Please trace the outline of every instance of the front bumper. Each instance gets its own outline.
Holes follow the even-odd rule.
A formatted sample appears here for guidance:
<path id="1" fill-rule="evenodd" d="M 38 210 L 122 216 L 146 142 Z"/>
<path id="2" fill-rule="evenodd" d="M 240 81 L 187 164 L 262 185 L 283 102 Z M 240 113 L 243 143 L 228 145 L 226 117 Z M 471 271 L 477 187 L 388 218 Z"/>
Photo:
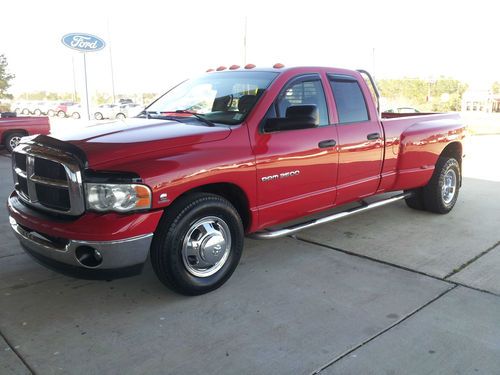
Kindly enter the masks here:
<path id="1" fill-rule="evenodd" d="M 11 227 L 14 233 L 27 253 L 44 265 L 59 272 L 80 278 L 95 279 L 111 279 L 128 276 L 140 273 L 148 255 L 154 232 L 162 215 L 162 211 L 154 211 L 124 215 L 87 213 L 76 219 L 66 220 L 51 216 L 45 215 L 26 206 L 19 201 L 17 195 L 14 191 L 7 201 Z M 82 252 L 95 251 L 99 257 L 98 261 L 90 264 L 82 258 Z"/>
<path id="2" fill-rule="evenodd" d="M 62 273 L 81 278 L 100 279 L 111 279 L 135 275 L 141 272 L 143 265 L 147 258 L 153 234 L 149 234 L 121 240 L 111 241 L 80 241 L 76 240 L 54 241 L 42 234 L 19 225 L 14 218 L 10 217 L 11 228 L 25 250 L 43 265 Z M 97 250 L 101 257 L 101 262 L 93 267 L 81 263 L 77 256 L 77 251 L 80 248 Z"/>

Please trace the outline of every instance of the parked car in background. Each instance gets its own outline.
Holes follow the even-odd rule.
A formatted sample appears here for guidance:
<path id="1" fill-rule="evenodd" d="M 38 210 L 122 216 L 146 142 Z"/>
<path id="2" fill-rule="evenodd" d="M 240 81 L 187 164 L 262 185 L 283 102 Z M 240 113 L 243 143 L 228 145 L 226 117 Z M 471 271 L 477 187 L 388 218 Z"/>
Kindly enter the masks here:
<path id="1" fill-rule="evenodd" d="M 47 115 L 50 108 L 51 109 L 54 105 L 54 103 L 49 101 L 34 101 L 36 102 L 31 102 L 29 106 L 30 113 L 36 116 Z"/>
<path id="2" fill-rule="evenodd" d="M 120 113 L 121 113 L 125 116 L 123 117 L 118 117 L 118 116 L 115 118 L 134 117 L 138 115 L 144 110 L 144 106 L 136 103 L 129 103 L 127 104 L 122 104 L 120 107 Z"/>
<path id="3" fill-rule="evenodd" d="M 408 113 L 419 113 L 421 112 L 417 109 L 412 107 L 399 107 L 397 108 L 389 109 L 384 112 L 387 113 L 403 113 L 401 114 Z"/>
<path id="4" fill-rule="evenodd" d="M 114 119 L 119 112 L 120 110 L 120 105 L 118 104 L 102 104 L 97 107 L 93 112 L 94 117 L 96 120 L 109 119 Z"/>
<path id="5" fill-rule="evenodd" d="M 64 101 L 56 104 L 55 108 L 48 110 L 48 114 L 51 115 L 56 115 L 61 118 L 67 117 L 67 113 L 68 107 L 70 107 L 76 105 L 77 103 L 70 101 Z"/>
<path id="6" fill-rule="evenodd" d="M 73 104 L 75 105 L 67 106 L 66 112 L 66 116 L 71 117 L 74 119 L 80 119 L 82 116 L 82 109 L 81 104 Z"/>
<path id="7" fill-rule="evenodd" d="M 13 104 L 11 108 L 13 109 L 15 113 L 19 114 L 28 115 L 30 114 L 30 106 L 32 105 L 31 102 L 27 101 L 18 101 Z"/>
<path id="8" fill-rule="evenodd" d="M 39 134 L 47 135 L 50 131 L 50 125 L 48 117 L 19 117 L 2 114 L 0 121 L 0 141 L 7 149 L 10 153 L 18 145 L 22 137 L 30 135 Z"/>

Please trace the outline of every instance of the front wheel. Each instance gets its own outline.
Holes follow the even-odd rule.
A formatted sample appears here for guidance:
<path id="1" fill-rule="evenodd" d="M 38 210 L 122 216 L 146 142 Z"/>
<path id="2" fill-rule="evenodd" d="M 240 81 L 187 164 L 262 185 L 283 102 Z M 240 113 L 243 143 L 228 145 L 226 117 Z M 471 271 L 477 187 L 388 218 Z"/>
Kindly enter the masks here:
<path id="1" fill-rule="evenodd" d="M 187 295 L 200 295 L 211 291 L 223 285 L 231 276 L 239 262 L 242 253 L 244 238 L 243 224 L 237 211 L 229 201 L 217 195 L 202 193 L 195 193 L 182 198 L 166 210 L 155 234 L 151 249 L 151 259 L 154 270 L 159 279 L 166 285 L 179 293 Z"/>
<path id="2" fill-rule="evenodd" d="M 8 152 L 12 153 L 13 149 L 18 145 L 21 139 L 24 135 L 25 134 L 17 133 L 13 133 L 8 135 L 5 137 L 5 145 L 8 151 Z"/>

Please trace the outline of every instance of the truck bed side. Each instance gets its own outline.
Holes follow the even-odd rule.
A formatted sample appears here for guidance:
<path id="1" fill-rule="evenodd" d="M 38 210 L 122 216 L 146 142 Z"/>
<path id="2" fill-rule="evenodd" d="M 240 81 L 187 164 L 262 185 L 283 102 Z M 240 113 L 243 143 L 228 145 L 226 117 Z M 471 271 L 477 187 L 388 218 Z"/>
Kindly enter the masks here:
<path id="1" fill-rule="evenodd" d="M 382 119 L 386 139 L 385 150 L 385 159 L 382 171 L 382 177 L 379 192 L 394 190 L 411 189 L 426 185 L 431 177 L 438 158 L 446 149 L 455 152 L 461 164 L 462 152 L 462 141 L 465 136 L 466 129 L 457 113 L 444 113 L 442 114 L 430 114 L 406 116 L 406 115 Z"/>

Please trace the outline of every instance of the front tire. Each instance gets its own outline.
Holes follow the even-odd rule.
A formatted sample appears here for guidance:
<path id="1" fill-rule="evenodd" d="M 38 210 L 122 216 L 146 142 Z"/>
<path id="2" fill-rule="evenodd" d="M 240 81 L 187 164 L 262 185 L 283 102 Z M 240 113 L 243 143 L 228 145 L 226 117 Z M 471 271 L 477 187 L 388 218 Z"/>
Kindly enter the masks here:
<path id="1" fill-rule="evenodd" d="M 25 134 L 17 133 L 13 133 L 8 135 L 5 137 L 5 145 L 9 153 L 12 153 L 13 149 L 18 145 L 22 137 L 26 135 Z"/>
<path id="2" fill-rule="evenodd" d="M 217 195 L 204 193 L 194 193 L 181 198 L 166 210 L 156 230 L 151 249 L 151 259 L 154 271 L 162 283 L 179 293 L 187 295 L 200 295 L 216 289 L 225 283 L 233 273 L 240 260 L 243 248 L 244 232 L 242 221 L 237 211 L 229 201 Z"/>

